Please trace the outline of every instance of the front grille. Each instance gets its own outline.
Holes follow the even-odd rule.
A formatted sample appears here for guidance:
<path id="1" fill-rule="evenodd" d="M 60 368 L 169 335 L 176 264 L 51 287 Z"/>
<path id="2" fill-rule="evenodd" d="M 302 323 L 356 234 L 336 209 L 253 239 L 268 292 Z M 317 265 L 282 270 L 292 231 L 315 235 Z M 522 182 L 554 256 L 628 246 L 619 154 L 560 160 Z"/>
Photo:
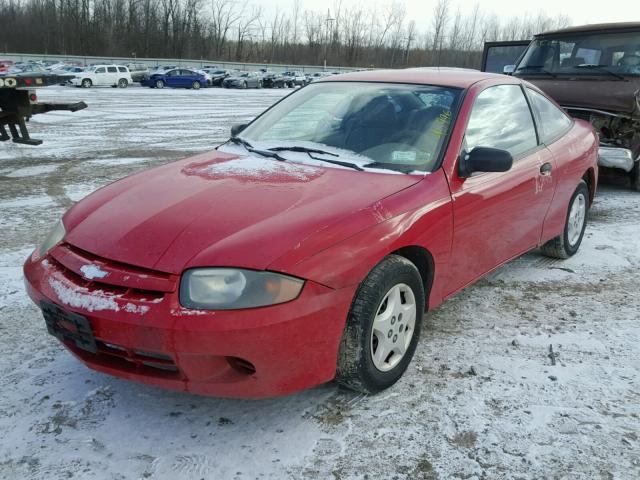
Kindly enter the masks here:
<path id="1" fill-rule="evenodd" d="M 79 355 L 89 361 L 120 370 L 126 372 L 162 378 L 178 379 L 182 378 L 181 373 L 171 357 L 167 355 L 154 352 L 150 352 L 128 349 L 122 346 L 106 342 L 96 339 L 97 351 L 95 354 L 82 350 L 77 349 L 72 345 L 69 346 Z"/>
<path id="2" fill-rule="evenodd" d="M 177 276 L 166 273 L 112 261 L 92 254 L 67 244 L 62 244 L 51 251 L 47 259 L 51 265 L 73 284 L 92 290 L 100 290 L 130 301 L 157 303 L 163 299 L 165 294 L 176 290 L 177 283 Z M 108 274 L 102 278 L 86 278 L 82 272 L 82 267 L 92 264 Z"/>

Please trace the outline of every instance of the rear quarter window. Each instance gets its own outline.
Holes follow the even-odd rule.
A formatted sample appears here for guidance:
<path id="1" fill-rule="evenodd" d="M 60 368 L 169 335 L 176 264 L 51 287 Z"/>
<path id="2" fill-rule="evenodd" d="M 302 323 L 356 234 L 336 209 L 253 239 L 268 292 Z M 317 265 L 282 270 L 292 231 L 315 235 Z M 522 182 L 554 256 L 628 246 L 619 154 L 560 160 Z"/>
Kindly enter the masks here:
<path id="1" fill-rule="evenodd" d="M 531 101 L 532 105 L 538 116 L 539 120 L 538 124 L 541 141 L 546 144 L 551 143 L 556 140 L 566 132 L 570 128 L 572 121 L 568 115 L 545 97 L 545 96 L 534 90 L 527 88 L 527 93 Z"/>

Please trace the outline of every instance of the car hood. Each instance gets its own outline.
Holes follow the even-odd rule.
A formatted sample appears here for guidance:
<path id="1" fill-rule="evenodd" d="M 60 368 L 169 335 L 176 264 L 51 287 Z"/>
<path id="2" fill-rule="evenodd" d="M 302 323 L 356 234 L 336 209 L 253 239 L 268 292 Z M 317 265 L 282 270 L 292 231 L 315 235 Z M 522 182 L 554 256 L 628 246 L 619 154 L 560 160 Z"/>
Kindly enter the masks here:
<path id="1" fill-rule="evenodd" d="M 66 242 L 91 253 L 114 261 L 170 273 L 179 273 L 189 267 L 210 265 L 265 269 L 271 263 L 295 248 L 305 239 L 335 223 L 345 224 L 344 219 L 376 203 L 383 198 L 417 183 L 423 176 L 352 171 L 347 169 L 319 167 L 258 157 L 233 155 L 215 151 L 166 165 L 131 176 L 98 190 L 74 206 L 65 216 Z M 341 227 L 340 232 L 331 236 L 333 244 L 355 233 L 349 230 L 367 228 L 362 223 L 353 222 L 351 226 Z M 319 245 L 320 250 L 331 245 Z"/>
<path id="2" fill-rule="evenodd" d="M 598 76 L 592 76 L 581 78 L 576 76 L 566 77 L 560 77 L 553 79 L 547 78 L 537 78 L 526 75 L 518 75 L 539 87 L 559 104 L 565 107 L 575 107 L 597 109 L 629 114 L 638 109 L 638 102 L 640 102 L 640 77 L 627 77 L 625 81 L 610 79 Z"/>

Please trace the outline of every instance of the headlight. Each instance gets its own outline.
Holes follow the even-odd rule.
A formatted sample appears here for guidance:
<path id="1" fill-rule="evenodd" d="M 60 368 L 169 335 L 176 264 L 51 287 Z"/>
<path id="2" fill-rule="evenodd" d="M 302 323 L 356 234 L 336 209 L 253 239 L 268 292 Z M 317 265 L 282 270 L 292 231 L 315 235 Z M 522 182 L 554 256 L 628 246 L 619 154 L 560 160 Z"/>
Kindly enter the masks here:
<path id="1" fill-rule="evenodd" d="M 197 309 L 222 310 L 252 308 L 282 303 L 295 299 L 299 294 L 304 284 L 303 280 L 271 272 L 224 268 L 198 268 L 186 271 L 183 275 L 180 287 L 180 302 L 184 307 Z"/>
<path id="2" fill-rule="evenodd" d="M 66 233 L 64 226 L 61 219 L 51 230 L 41 244 L 38 251 L 40 257 L 44 257 L 50 249 L 62 241 Z"/>

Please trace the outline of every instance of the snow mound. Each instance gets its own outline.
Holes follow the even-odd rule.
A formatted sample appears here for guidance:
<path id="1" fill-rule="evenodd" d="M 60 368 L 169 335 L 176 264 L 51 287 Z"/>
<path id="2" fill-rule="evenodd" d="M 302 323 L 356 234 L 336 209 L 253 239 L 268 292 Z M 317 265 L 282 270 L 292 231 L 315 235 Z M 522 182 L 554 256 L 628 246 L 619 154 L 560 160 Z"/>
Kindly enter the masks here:
<path id="1" fill-rule="evenodd" d="M 89 290 L 83 287 L 71 286 L 66 285 L 60 281 L 53 278 L 48 279 L 49 284 L 55 292 L 61 302 L 71 307 L 84 309 L 90 312 L 96 311 L 107 310 L 119 311 L 119 307 L 114 298 L 101 291 L 95 291 L 89 292 Z"/>
<path id="2" fill-rule="evenodd" d="M 99 266 L 94 264 L 89 264 L 81 267 L 80 269 L 85 278 L 91 280 L 96 278 L 100 279 L 105 277 L 109 275 L 109 273 L 105 271 L 101 270 Z"/>
<path id="3" fill-rule="evenodd" d="M 234 178 L 250 181 L 295 181 L 304 182 L 320 176 L 323 172 L 322 168 L 273 160 L 266 158 L 244 157 L 230 160 L 190 164 L 181 171 L 187 175 L 195 175 L 210 179 Z"/>

